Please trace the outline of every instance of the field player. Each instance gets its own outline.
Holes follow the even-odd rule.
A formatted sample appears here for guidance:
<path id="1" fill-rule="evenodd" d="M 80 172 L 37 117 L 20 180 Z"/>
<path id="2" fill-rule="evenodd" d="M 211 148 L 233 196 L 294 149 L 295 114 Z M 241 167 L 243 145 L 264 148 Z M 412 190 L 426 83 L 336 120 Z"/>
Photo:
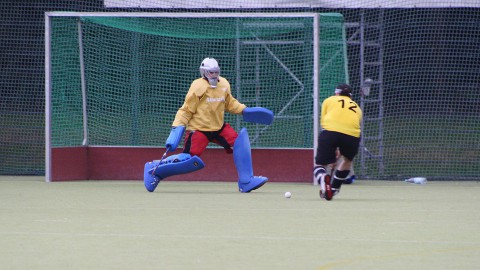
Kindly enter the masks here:
<path id="1" fill-rule="evenodd" d="M 227 153 L 233 153 L 234 162 L 238 173 L 238 187 L 240 192 L 246 193 L 259 188 L 267 182 L 267 177 L 253 175 L 250 143 L 246 128 L 242 129 L 239 134 L 228 124 L 224 122 L 224 113 L 242 114 L 244 121 L 270 125 L 273 121 L 274 115 L 270 110 L 260 107 L 247 107 L 232 96 L 229 81 L 220 75 L 220 68 L 217 61 L 213 58 L 204 58 L 199 68 L 201 77 L 192 82 L 183 104 L 177 111 L 170 134 L 166 142 L 166 148 L 168 152 L 175 151 L 186 129 L 183 153 L 170 156 L 164 160 L 147 162 L 144 169 L 144 185 L 148 191 L 153 192 L 160 181 L 168 176 L 192 172 L 203 168 L 205 163 L 199 158 L 206 149 L 210 141 L 223 147 Z"/>
<path id="2" fill-rule="evenodd" d="M 362 112 L 358 104 L 351 99 L 352 95 L 352 88 L 346 84 L 339 84 L 335 90 L 335 95 L 324 100 L 322 104 L 321 115 L 321 131 L 318 137 L 318 145 L 316 151 L 314 173 L 315 178 L 320 186 L 320 198 L 330 200 L 339 192 L 342 185 L 348 178 L 352 162 L 358 151 L 360 141 L 361 131 L 360 127 L 362 116 Z M 336 149 L 340 152 L 341 157 L 332 180 L 331 175 L 337 160 Z"/>

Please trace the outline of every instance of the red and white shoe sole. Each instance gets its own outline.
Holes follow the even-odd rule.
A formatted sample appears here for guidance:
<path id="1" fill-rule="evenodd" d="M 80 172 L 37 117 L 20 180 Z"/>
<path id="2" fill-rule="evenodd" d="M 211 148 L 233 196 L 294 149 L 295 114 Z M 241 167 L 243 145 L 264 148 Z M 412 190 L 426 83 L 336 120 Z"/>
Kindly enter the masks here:
<path id="1" fill-rule="evenodd" d="M 331 186 L 331 179 L 330 175 L 326 175 L 325 178 L 325 190 L 324 199 L 326 199 L 328 201 L 332 199 L 333 197 L 333 192 Z"/>

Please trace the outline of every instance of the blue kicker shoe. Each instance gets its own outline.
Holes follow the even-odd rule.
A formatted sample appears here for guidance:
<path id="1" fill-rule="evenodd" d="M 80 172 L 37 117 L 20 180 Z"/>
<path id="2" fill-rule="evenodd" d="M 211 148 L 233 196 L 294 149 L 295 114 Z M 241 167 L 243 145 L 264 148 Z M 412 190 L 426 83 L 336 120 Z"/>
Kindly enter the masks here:
<path id="1" fill-rule="evenodd" d="M 155 190 L 161 179 L 157 176 L 153 175 L 153 171 L 156 167 L 158 165 L 158 161 L 154 162 L 148 162 L 145 164 L 144 171 L 144 185 L 146 189 L 150 192 L 152 192 Z"/>
<path id="2" fill-rule="evenodd" d="M 250 179 L 247 183 L 243 182 L 240 179 L 238 182 L 239 191 L 243 193 L 248 193 L 259 188 L 265 184 L 268 180 L 268 178 L 267 177 L 259 176 L 254 176 L 250 178 Z"/>
<path id="3" fill-rule="evenodd" d="M 352 176 L 345 180 L 344 183 L 345 184 L 353 184 L 356 178 L 355 174 L 354 176 L 353 174 Z"/>

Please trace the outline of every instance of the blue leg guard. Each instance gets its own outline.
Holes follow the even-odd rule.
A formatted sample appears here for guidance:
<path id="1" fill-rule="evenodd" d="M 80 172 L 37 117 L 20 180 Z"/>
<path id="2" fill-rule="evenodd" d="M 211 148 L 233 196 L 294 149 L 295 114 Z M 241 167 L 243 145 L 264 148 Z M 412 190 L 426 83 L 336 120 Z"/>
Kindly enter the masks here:
<path id="1" fill-rule="evenodd" d="M 199 170 L 205 167 L 203 161 L 197 156 L 193 156 L 193 157 L 189 154 L 182 153 L 170 156 L 161 161 L 156 160 L 151 162 L 146 162 L 144 169 L 144 183 L 145 187 L 149 192 L 153 192 L 157 186 L 160 181 L 167 177 L 174 175 L 183 174 Z"/>
<path id="2" fill-rule="evenodd" d="M 234 144 L 234 151 L 233 151 L 235 166 L 236 166 L 239 178 L 238 182 L 239 192 L 247 193 L 251 191 L 259 188 L 265 184 L 268 180 L 268 178 L 261 176 L 254 176 L 253 172 L 250 143 L 248 135 L 246 128 L 242 128 L 237 139 Z"/>

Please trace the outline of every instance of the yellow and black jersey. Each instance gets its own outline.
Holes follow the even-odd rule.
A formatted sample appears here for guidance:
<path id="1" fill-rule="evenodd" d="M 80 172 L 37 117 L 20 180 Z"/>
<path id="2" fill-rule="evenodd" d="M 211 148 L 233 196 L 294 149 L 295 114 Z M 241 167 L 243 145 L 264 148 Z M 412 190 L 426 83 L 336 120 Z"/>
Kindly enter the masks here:
<path id="1" fill-rule="evenodd" d="M 345 96 L 331 96 L 323 101 L 322 105 L 321 114 L 321 127 L 326 130 L 338 132 L 356 137 L 360 137 L 361 131 L 361 127 L 362 112 L 360 106 L 349 97 Z"/>
<path id="2" fill-rule="evenodd" d="M 187 130 L 210 131 L 216 131 L 220 130 L 224 123 L 224 112 L 228 112 L 234 114 L 241 114 L 246 107 L 231 95 L 230 83 L 224 78 L 219 76 L 219 81 L 216 88 L 212 88 L 207 80 L 203 78 L 200 78 L 193 81 L 187 94 L 184 103 L 177 113 L 172 126 L 177 126 L 181 125 L 185 126 Z"/>

